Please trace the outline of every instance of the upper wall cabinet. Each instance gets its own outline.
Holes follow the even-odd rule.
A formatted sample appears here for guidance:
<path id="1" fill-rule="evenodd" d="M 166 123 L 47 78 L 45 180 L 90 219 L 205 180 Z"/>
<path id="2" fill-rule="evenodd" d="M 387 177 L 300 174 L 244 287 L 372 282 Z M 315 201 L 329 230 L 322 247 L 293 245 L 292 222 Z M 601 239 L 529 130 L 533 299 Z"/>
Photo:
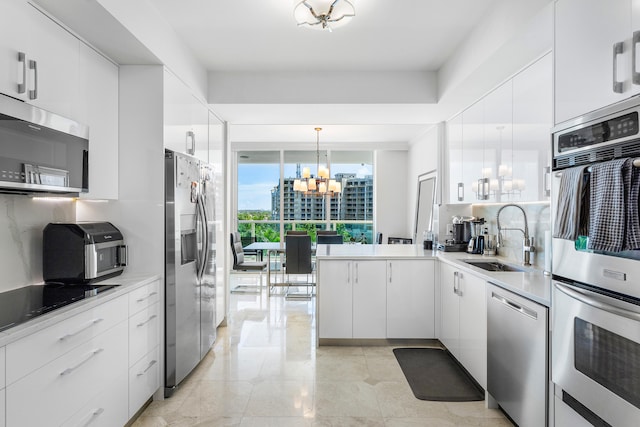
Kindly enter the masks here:
<path id="1" fill-rule="evenodd" d="M 449 161 L 449 202 L 454 203 L 514 202 L 547 200 L 548 169 L 550 153 L 550 137 L 552 102 L 552 57 L 548 54 L 447 122 L 447 138 Z"/>
<path id="2" fill-rule="evenodd" d="M 209 131 L 209 113 L 206 105 L 201 102 L 191 93 L 190 89 L 169 70 L 165 70 L 164 95 L 164 142 L 165 148 L 178 152 L 193 155 L 204 161 L 209 161 L 208 135 Z"/>
<path id="3" fill-rule="evenodd" d="M 640 37 L 640 0 L 556 0 L 555 8 L 555 123 L 559 123 L 640 93 L 640 66 L 635 61 Z"/>
<path id="4" fill-rule="evenodd" d="M 79 40 L 24 0 L 3 0 L 0 4 L 0 92 L 25 101 L 44 109 L 73 119 L 79 97 Z"/>
<path id="5" fill-rule="evenodd" d="M 84 43 L 80 43 L 80 97 L 76 111 L 77 121 L 88 125 L 90 130 L 89 141 L 89 192 L 81 194 L 81 198 L 90 199 L 118 199 L 118 157 L 119 149 L 118 130 L 119 72 L 118 67 L 106 59 Z"/>

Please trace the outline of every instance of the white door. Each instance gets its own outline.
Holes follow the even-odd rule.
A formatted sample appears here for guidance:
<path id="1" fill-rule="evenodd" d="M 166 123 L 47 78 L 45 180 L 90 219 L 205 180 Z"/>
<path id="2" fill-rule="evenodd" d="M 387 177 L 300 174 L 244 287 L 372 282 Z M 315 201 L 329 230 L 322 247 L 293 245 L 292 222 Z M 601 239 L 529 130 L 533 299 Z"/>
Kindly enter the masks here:
<path id="1" fill-rule="evenodd" d="M 631 86 L 631 0 L 557 0 L 555 11 L 555 123 L 559 123 L 624 99 L 632 95 Z M 620 42 L 621 53 L 614 53 L 614 46 Z M 614 82 L 620 82 L 618 92 L 614 91 Z"/>
<path id="2" fill-rule="evenodd" d="M 386 338 L 386 261 L 382 260 L 374 261 L 353 261 L 353 338 Z"/>
<path id="3" fill-rule="evenodd" d="M 459 344 L 459 354 L 458 359 L 482 387 L 486 389 L 486 375 L 487 370 L 486 353 L 487 328 L 486 323 L 486 285 L 485 281 L 471 274 L 459 272 L 460 283 L 459 330 L 460 335 Z"/>
<path id="4" fill-rule="evenodd" d="M 353 301 L 352 286 L 353 275 L 351 261 L 329 260 L 321 260 L 318 266 L 318 277 L 317 302 L 318 312 L 319 338 L 352 338 L 352 305 Z"/>
<path id="5" fill-rule="evenodd" d="M 435 337 L 434 270 L 434 260 L 394 260 L 388 262 L 387 271 L 387 338 L 426 339 Z"/>
<path id="6" fill-rule="evenodd" d="M 453 267 L 443 262 L 440 262 L 440 280 L 441 288 L 440 292 L 441 296 L 441 321 L 440 340 L 455 357 L 459 354 L 459 318 L 460 314 L 459 303 L 459 298 L 455 290 L 458 285 L 458 271 Z"/>

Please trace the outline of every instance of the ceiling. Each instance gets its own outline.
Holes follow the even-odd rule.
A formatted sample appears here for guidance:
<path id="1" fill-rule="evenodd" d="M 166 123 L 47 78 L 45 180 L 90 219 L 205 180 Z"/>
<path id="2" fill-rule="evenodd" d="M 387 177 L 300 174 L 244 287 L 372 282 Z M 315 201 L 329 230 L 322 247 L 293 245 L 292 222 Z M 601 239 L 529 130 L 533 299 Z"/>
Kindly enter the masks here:
<path id="1" fill-rule="evenodd" d="M 297 27 L 292 14 L 293 0 L 180 0 L 150 0 L 208 70 L 233 71 L 243 70 L 332 71 L 380 71 L 407 70 L 434 71 L 439 69 L 451 53 L 477 24 L 494 0 L 363 0 L 355 2 L 356 16 L 351 23 L 330 33 Z"/>
<path id="2" fill-rule="evenodd" d="M 293 0 L 149 0 L 208 71 L 299 72 L 373 71 L 378 72 L 437 71 L 477 25 L 497 0 L 359 0 L 355 2 L 356 16 L 351 23 L 330 33 L 297 27 L 293 18 Z M 324 127 L 323 143 L 338 145 L 393 145 L 402 146 L 423 133 L 436 121 L 437 105 L 412 103 L 372 104 L 352 103 L 330 104 L 313 102 L 313 92 L 332 88 L 309 87 L 309 103 L 303 105 L 255 103 L 247 104 L 217 104 L 213 106 L 217 114 L 232 124 L 231 141 L 238 143 L 281 143 L 314 142 L 314 126 Z"/>

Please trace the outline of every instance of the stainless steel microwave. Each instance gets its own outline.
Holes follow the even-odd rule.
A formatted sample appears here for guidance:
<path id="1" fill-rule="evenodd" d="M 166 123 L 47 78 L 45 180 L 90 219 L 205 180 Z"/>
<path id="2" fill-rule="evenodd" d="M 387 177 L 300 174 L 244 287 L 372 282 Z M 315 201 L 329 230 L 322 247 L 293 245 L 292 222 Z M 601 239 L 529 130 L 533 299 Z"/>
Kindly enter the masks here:
<path id="1" fill-rule="evenodd" d="M 51 113 L 5 95 L 0 94 L 0 192 L 25 194 L 36 193 L 57 193 L 73 195 L 88 191 L 88 150 L 89 128 L 74 121 Z"/>
<path id="2" fill-rule="evenodd" d="M 46 226 L 43 232 L 43 278 L 46 283 L 55 282 L 81 284 L 91 283 L 106 279 L 121 274 L 127 264 L 127 250 L 122 233 L 109 222 L 79 222 L 77 223 L 51 223 Z"/>

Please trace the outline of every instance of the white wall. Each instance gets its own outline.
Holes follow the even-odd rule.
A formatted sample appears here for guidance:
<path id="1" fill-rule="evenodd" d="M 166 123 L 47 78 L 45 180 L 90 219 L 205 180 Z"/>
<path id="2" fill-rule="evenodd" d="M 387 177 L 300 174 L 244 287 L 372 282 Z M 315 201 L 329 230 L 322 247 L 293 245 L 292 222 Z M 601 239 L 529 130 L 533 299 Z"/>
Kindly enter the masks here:
<path id="1" fill-rule="evenodd" d="M 0 195 L 0 270 L 2 274 L 2 280 L 0 280 L 0 292 L 35 284 L 41 284 L 43 280 L 42 275 L 42 231 L 49 222 L 75 222 L 75 202 L 68 200 L 63 201 L 35 200 L 29 196 L 19 195 Z"/>
<path id="2" fill-rule="evenodd" d="M 374 189 L 375 193 L 374 200 L 375 218 L 374 231 L 383 233 L 383 242 L 386 242 L 388 237 L 412 237 L 407 231 L 407 213 L 406 209 L 408 197 L 407 180 L 407 151 L 389 151 L 375 150 L 374 155 Z"/>

